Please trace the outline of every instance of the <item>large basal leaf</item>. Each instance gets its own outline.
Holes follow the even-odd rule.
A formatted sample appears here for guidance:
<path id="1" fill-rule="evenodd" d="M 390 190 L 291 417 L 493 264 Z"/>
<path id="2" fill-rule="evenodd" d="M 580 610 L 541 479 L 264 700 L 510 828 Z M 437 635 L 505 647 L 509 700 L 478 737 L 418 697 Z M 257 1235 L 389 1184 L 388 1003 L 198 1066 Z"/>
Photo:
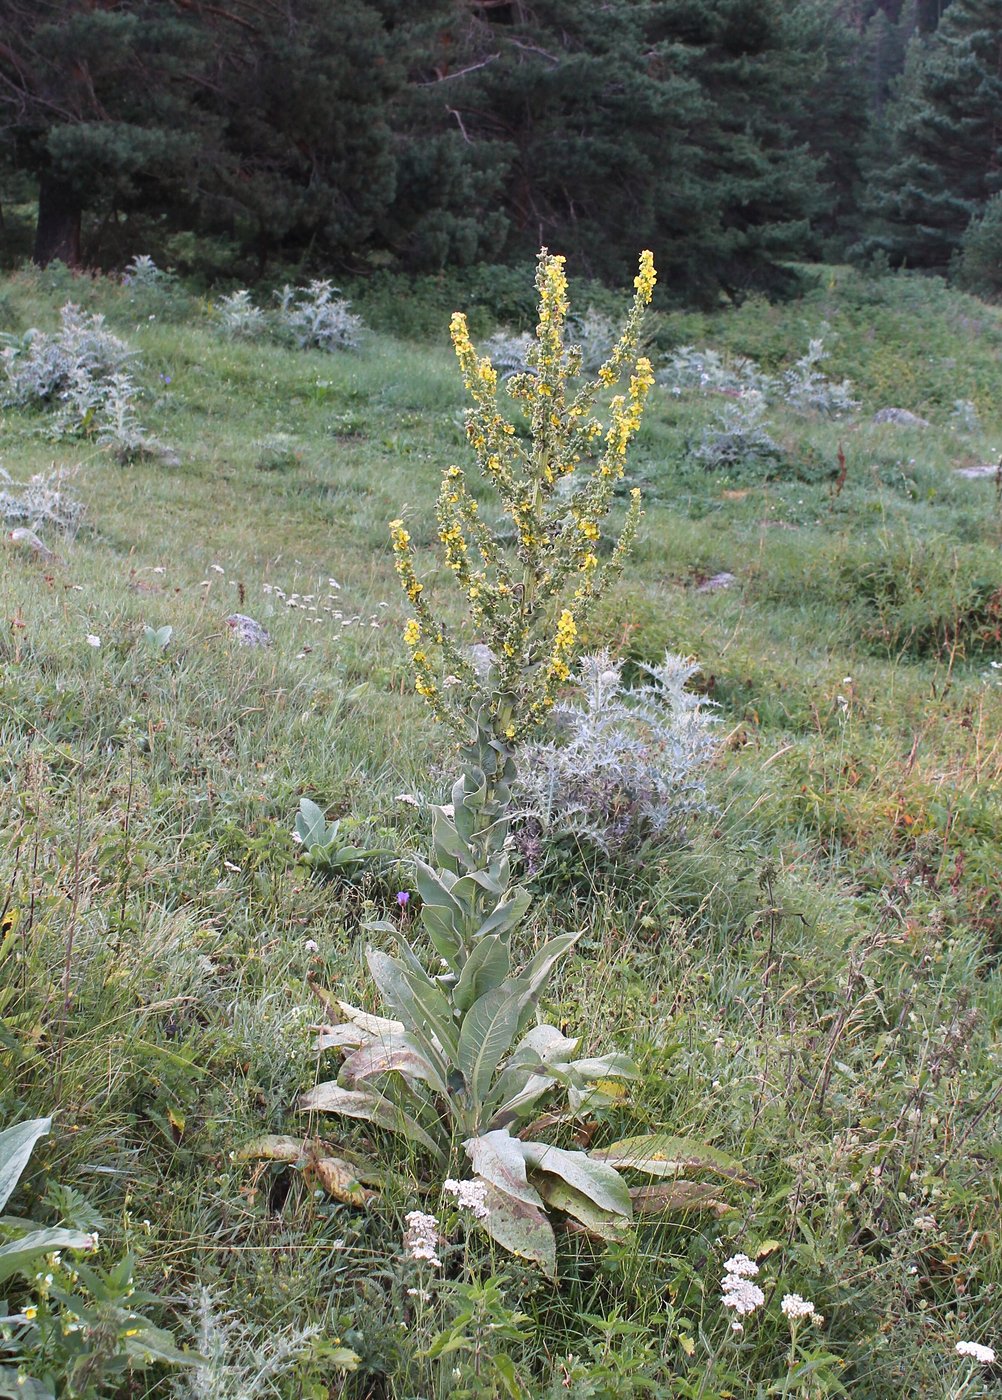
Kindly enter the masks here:
<path id="1" fill-rule="evenodd" d="M 22 1373 L 15 1367 L 0 1366 L 0 1400 L 54 1400 L 55 1392 L 53 1387 L 35 1378 Z"/>
<path id="2" fill-rule="evenodd" d="M 365 1120 L 408 1138 L 432 1152 L 439 1162 L 444 1162 L 445 1153 L 419 1123 L 388 1099 L 375 1093 L 350 1090 L 332 1081 L 319 1085 L 302 1095 L 299 1101 L 300 1111 L 312 1111 L 331 1112 Z"/>
<path id="3" fill-rule="evenodd" d="M 510 959 L 508 941 L 500 937 L 489 937 L 475 944 L 467 959 L 452 993 L 453 1004 L 464 1013 L 481 996 L 504 982 L 510 970 Z"/>
<path id="4" fill-rule="evenodd" d="M 484 1188 L 484 1202 L 489 1214 L 478 1222 L 481 1228 L 506 1250 L 539 1266 L 549 1278 L 556 1278 L 556 1251 L 553 1230 L 543 1210 L 538 1206 L 500 1190 L 492 1181 L 481 1178 Z"/>
<path id="5" fill-rule="evenodd" d="M 556 964 L 576 943 L 580 933 L 568 933 L 548 941 L 536 954 L 519 976 L 518 980 L 523 990 L 519 1028 L 523 1028 L 534 1011 Z"/>
<path id="6" fill-rule="evenodd" d="M 299 809 L 295 821 L 295 830 L 304 850 L 308 851 L 315 846 L 323 846 L 326 842 L 328 828 L 326 818 L 321 808 L 311 800 L 305 797 L 300 800 Z"/>
<path id="7" fill-rule="evenodd" d="M 374 1037 L 354 1023 L 345 1023 L 337 1026 L 318 1026 L 314 1028 L 317 1032 L 317 1039 L 315 1043 L 315 1050 L 319 1054 L 329 1049 L 353 1050 L 369 1042 Z"/>
<path id="8" fill-rule="evenodd" d="M 436 1065 L 406 1033 L 373 1038 L 346 1058 L 339 1077 L 345 1084 L 351 1086 L 377 1075 L 396 1072 L 407 1078 L 420 1080 L 428 1084 L 434 1092 L 445 1096 L 447 1092 L 440 1061 Z"/>
<path id="9" fill-rule="evenodd" d="M 327 1194 L 344 1203 L 356 1206 L 363 1206 L 377 1194 L 363 1187 L 352 1165 L 339 1157 L 325 1156 L 310 1161 L 305 1169 L 308 1177 L 316 1179 Z"/>
<path id="10" fill-rule="evenodd" d="M 570 1151 L 538 1142 L 522 1142 L 522 1151 L 527 1166 L 533 1170 L 560 1177 L 569 1186 L 588 1197 L 602 1210 L 630 1220 L 632 1214 L 632 1204 L 628 1186 L 615 1170 L 603 1162 L 593 1161 L 584 1151 Z"/>
<path id="11" fill-rule="evenodd" d="M 711 1183 L 678 1180 L 641 1187 L 632 1188 L 630 1192 L 636 1214 L 648 1214 L 662 1212 L 708 1211 L 721 1216 L 734 1208 L 720 1197 Z"/>
<path id="12" fill-rule="evenodd" d="M 60 1228 L 48 1228 L 34 1231 L 0 1247 L 0 1283 L 4 1283 L 11 1276 L 29 1265 L 41 1255 L 57 1250 L 70 1249 L 84 1250 L 93 1248 L 93 1236 L 80 1231 Z"/>
<path id="13" fill-rule="evenodd" d="M 738 1161 L 727 1154 L 698 1141 L 661 1134 L 632 1137 L 592 1151 L 590 1157 L 619 1169 L 626 1168 L 659 1177 L 676 1176 L 687 1170 L 704 1170 L 749 1186 L 756 1184 Z"/>
<path id="14" fill-rule="evenodd" d="M 522 992 L 518 983 L 506 982 L 486 993 L 471 1006 L 462 1023 L 457 1054 L 457 1064 L 466 1081 L 471 1096 L 479 1103 L 487 1098 L 492 1080 L 500 1062 L 508 1051 L 517 1032 L 522 1003 Z"/>
<path id="15" fill-rule="evenodd" d="M 277 1135 L 267 1134 L 254 1139 L 233 1153 L 233 1160 L 240 1161 L 267 1160 L 293 1164 L 304 1158 L 309 1149 L 309 1141 L 286 1135 Z"/>
<path id="16" fill-rule="evenodd" d="M 405 1028 L 401 1022 L 385 1018 L 368 1013 L 342 1001 L 338 1001 L 337 1004 L 350 1021 L 361 1029 L 373 1035 L 385 1033 L 402 1033 Z"/>
<path id="17" fill-rule="evenodd" d="M 7 1128 L 0 1132 L 0 1211 L 5 1206 L 20 1178 L 29 1160 L 35 1144 L 43 1136 L 47 1135 L 51 1128 L 51 1118 L 42 1118 L 25 1121 Z"/>
<path id="18" fill-rule="evenodd" d="M 537 1060 L 546 1066 L 567 1063 L 580 1042 L 578 1038 L 568 1038 L 555 1027 L 549 1024 L 533 1026 L 523 1037 L 513 1053 L 511 1063 L 533 1063 Z"/>
<path id="19" fill-rule="evenodd" d="M 474 1172 L 495 1186 L 506 1195 L 538 1208 L 543 1204 L 537 1191 L 528 1181 L 522 1143 L 504 1129 L 492 1131 L 467 1140 L 463 1144 Z"/>
<path id="20" fill-rule="evenodd" d="M 337 1155 L 331 1145 L 320 1139 L 299 1139 L 284 1135 L 264 1135 L 249 1142 L 233 1154 L 235 1160 L 255 1160 L 278 1161 L 301 1166 L 307 1178 L 317 1180 L 327 1193 L 348 1204 L 363 1205 L 377 1193 L 363 1189 L 362 1182 L 381 1182 L 380 1172 L 373 1168 L 359 1167 Z"/>
<path id="21" fill-rule="evenodd" d="M 431 1053 L 435 1053 L 435 1042 L 453 1059 L 458 1049 L 458 1040 L 449 1004 L 442 992 L 423 971 L 413 971 L 381 950 L 369 949 L 367 956 L 369 968 L 377 987 L 389 1006 L 401 1016 L 404 1029 L 415 1037 L 422 1046 Z"/>
<path id="22" fill-rule="evenodd" d="M 538 1181 L 539 1192 L 548 1206 L 557 1209 L 570 1216 L 582 1225 L 588 1233 L 607 1241 L 623 1239 L 630 1223 L 621 1215 L 602 1210 L 585 1194 L 576 1190 L 558 1177 L 540 1174 Z"/>
<path id="23" fill-rule="evenodd" d="M 568 1067 L 587 1081 L 596 1081 L 608 1078 L 639 1079 L 640 1072 L 636 1064 L 630 1057 L 622 1053 L 612 1052 L 605 1055 L 580 1059 L 570 1063 Z"/>

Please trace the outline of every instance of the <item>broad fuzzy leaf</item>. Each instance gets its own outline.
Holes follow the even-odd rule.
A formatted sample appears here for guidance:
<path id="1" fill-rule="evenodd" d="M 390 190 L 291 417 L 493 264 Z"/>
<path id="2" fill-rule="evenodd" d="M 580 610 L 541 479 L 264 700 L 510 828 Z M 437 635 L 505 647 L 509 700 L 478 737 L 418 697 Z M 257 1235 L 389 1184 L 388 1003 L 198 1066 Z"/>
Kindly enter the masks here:
<path id="1" fill-rule="evenodd" d="M 631 1189 L 630 1193 L 636 1214 L 650 1214 L 664 1211 L 668 1212 L 709 1211 L 717 1215 L 724 1215 L 735 1208 L 720 1198 L 714 1186 L 709 1183 L 677 1180 Z"/>
<path id="2" fill-rule="evenodd" d="M 308 851 L 315 846 L 325 846 L 328 834 L 328 825 L 322 809 L 310 799 L 304 797 L 300 801 L 299 809 L 295 821 L 295 829 L 304 850 Z"/>
<path id="3" fill-rule="evenodd" d="M 474 935 L 475 939 L 480 940 L 492 934 L 506 934 L 522 920 L 530 907 L 532 900 L 530 892 L 521 886 L 509 890 Z"/>
<path id="4" fill-rule="evenodd" d="M 299 1110 L 306 1112 L 312 1111 L 331 1112 L 365 1120 L 410 1139 L 430 1151 L 439 1162 L 444 1162 L 445 1155 L 441 1148 L 419 1123 L 388 1099 L 373 1092 L 349 1090 L 331 1080 L 319 1085 L 300 1097 Z"/>
<path id="5" fill-rule="evenodd" d="M 40 1118 L 16 1124 L 0 1132 L 0 1210 L 4 1207 L 14 1190 L 29 1160 L 35 1144 L 43 1136 L 47 1135 L 51 1128 L 51 1118 Z"/>
<path id="6" fill-rule="evenodd" d="M 462 1012 L 467 1011 L 479 997 L 502 984 L 510 972 L 510 958 L 507 940 L 490 936 L 475 944 L 463 967 L 462 972 L 452 992 L 453 1003 Z"/>
<path id="7" fill-rule="evenodd" d="M 487 1098 L 492 1080 L 500 1062 L 508 1051 L 516 1034 L 523 1001 L 523 993 L 518 983 L 506 982 L 486 993 L 473 1004 L 464 1018 L 459 1037 L 457 1064 L 466 1081 L 470 1095 L 480 1104 Z"/>
<path id="8" fill-rule="evenodd" d="M 527 1166 L 534 1171 L 561 1178 L 569 1186 L 585 1195 L 602 1210 L 629 1220 L 632 1216 L 632 1205 L 628 1187 L 616 1171 L 604 1163 L 591 1160 L 588 1154 L 582 1151 L 570 1151 L 538 1142 L 522 1142 L 522 1152 Z"/>
<path id="9" fill-rule="evenodd" d="M 754 1181 L 738 1161 L 727 1154 L 700 1142 L 685 1138 L 671 1137 L 665 1133 L 632 1137 L 592 1151 L 591 1158 L 617 1168 L 626 1168 L 657 1177 L 675 1176 L 686 1170 L 702 1170 L 752 1186 Z"/>
<path id="10" fill-rule="evenodd" d="M 478 1222 L 488 1235 L 510 1252 L 539 1266 L 549 1278 L 556 1278 L 556 1250 L 553 1230 L 542 1208 L 521 1198 L 512 1196 L 497 1187 L 491 1180 L 480 1178 L 484 1185 L 484 1202 L 488 1211 L 487 1216 Z"/>
<path id="11" fill-rule="evenodd" d="M 319 1158 L 309 1163 L 307 1169 L 308 1175 L 315 1177 L 327 1194 L 344 1203 L 355 1206 L 363 1206 L 376 1195 L 373 1191 L 365 1189 L 360 1183 L 353 1166 L 339 1157 L 328 1156 Z"/>
<path id="12" fill-rule="evenodd" d="M 0 1247 L 0 1283 L 4 1283 L 11 1276 L 29 1265 L 41 1255 L 57 1250 L 70 1249 L 84 1250 L 92 1247 L 93 1237 L 83 1232 L 61 1228 L 48 1228 L 34 1231 Z"/>
<path id="13" fill-rule="evenodd" d="M 434 1063 L 407 1033 L 374 1037 L 347 1057 L 342 1067 L 340 1080 L 353 1088 L 359 1082 L 377 1075 L 396 1072 L 406 1079 L 418 1079 L 428 1084 L 433 1091 L 444 1096 L 448 1092 L 439 1066 L 442 1062 Z"/>
<path id="14" fill-rule="evenodd" d="M 475 1173 L 495 1186 L 506 1195 L 538 1208 L 543 1204 L 537 1191 L 528 1181 L 522 1143 L 504 1130 L 495 1130 L 467 1140 L 463 1145 Z"/>
<path id="15" fill-rule="evenodd" d="M 538 1183 L 540 1193 L 547 1205 L 572 1217 L 582 1225 L 588 1233 L 605 1240 L 622 1240 L 628 1228 L 628 1221 L 620 1214 L 614 1214 L 601 1209 L 586 1195 L 570 1186 L 559 1177 L 541 1175 Z"/>
<path id="16" fill-rule="evenodd" d="M 431 1054 L 440 1053 L 436 1045 L 454 1057 L 458 1048 L 458 1039 L 453 1022 L 451 1009 L 445 996 L 423 971 L 414 971 L 384 952 L 370 949 L 366 957 L 374 980 L 387 1004 L 402 1016 L 404 1030 L 413 1036 Z"/>
<path id="17" fill-rule="evenodd" d="M 239 1161 L 265 1160 L 285 1162 L 291 1164 L 300 1161 L 308 1151 L 309 1141 L 285 1135 L 265 1135 L 254 1139 L 233 1153 L 233 1159 Z"/>
<path id="18" fill-rule="evenodd" d="M 381 1017 L 367 1013 L 343 1001 L 338 1001 L 338 1006 L 353 1024 L 372 1035 L 378 1035 L 384 1033 L 403 1033 L 405 1028 L 401 1022 Z"/>

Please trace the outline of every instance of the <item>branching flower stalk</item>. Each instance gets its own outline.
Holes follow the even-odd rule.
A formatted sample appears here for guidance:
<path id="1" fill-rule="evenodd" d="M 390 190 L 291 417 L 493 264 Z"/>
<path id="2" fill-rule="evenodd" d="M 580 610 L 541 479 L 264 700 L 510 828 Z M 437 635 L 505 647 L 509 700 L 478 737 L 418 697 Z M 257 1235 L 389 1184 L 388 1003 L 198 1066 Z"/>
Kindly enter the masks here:
<path id="1" fill-rule="evenodd" d="M 598 543 L 654 378 L 649 360 L 636 354 L 644 312 L 657 282 L 651 253 L 641 254 L 633 304 L 621 335 L 595 377 L 580 384 L 581 350 L 564 342 L 569 307 L 563 258 L 542 251 L 538 260 L 539 321 L 526 372 L 509 377 L 504 387 L 529 421 L 526 441 L 499 404 L 499 376 L 488 357 L 477 355 L 461 312 L 451 317 L 451 337 L 472 405 L 467 414 L 467 435 L 480 470 L 514 529 L 514 547 L 486 523 L 460 466 L 450 466 L 444 474 L 437 507 L 438 534 L 446 562 L 467 598 L 470 619 L 479 634 L 488 665 L 478 670 L 428 604 L 415 564 L 410 535 L 401 519 L 390 526 L 397 571 L 414 613 L 404 629 L 418 692 L 458 738 L 464 773 L 478 795 L 477 814 L 465 838 L 475 859 L 489 866 L 504 846 L 514 747 L 548 714 L 579 653 L 581 624 L 622 567 L 641 518 L 640 491 L 631 491 L 627 516 L 606 562 L 599 563 Z M 594 414 L 599 395 L 619 385 L 628 372 L 628 385 L 611 398 L 607 424 Z M 482 914 L 485 900 L 477 899 L 476 915 Z"/>
<path id="2" fill-rule="evenodd" d="M 596 548 L 654 377 L 648 360 L 636 356 L 641 320 L 655 284 L 654 260 L 644 252 L 625 329 L 593 381 L 579 384 L 580 352 L 564 343 L 568 307 L 564 260 L 543 251 L 538 263 L 539 321 L 527 371 L 507 379 L 508 394 L 523 408 L 529 431 L 524 439 L 498 406 L 498 372 L 471 344 L 464 316 L 452 317 L 452 340 L 472 403 L 466 425 L 477 463 L 514 530 L 514 544 L 484 521 L 460 467 L 447 468 L 437 506 L 438 534 L 447 565 L 464 591 L 486 664 L 478 667 L 428 605 L 403 520 L 390 524 L 397 571 L 414 613 L 404 629 L 418 691 L 459 740 L 461 767 L 449 805 L 433 806 L 431 857 L 414 862 L 421 925 L 439 964 L 428 972 L 406 929 L 386 920 L 368 927 L 393 936 L 399 955 L 369 949 L 368 968 L 392 1019 L 340 1004 L 349 1021 L 323 1030 L 320 1045 L 346 1053 L 338 1079 L 318 1086 L 302 1098 L 301 1107 L 362 1118 L 407 1137 L 433 1158 L 442 1177 L 463 1150 L 473 1173 L 468 1185 L 449 1173 L 448 1190 L 478 1202 L 472 1220 L 502 1245 L 555 1273 L 555 1241 L 547 1210 L 555 1207 L 601 1238 L 614 1238 L 632 1216 L 631 1194 L 616 1165 L 661 1176 L 678 1140 L 662 1141 L 655 1153 L 639 1138 L 590 1154 L 523 1138 L 545 1101 L 563 1098 L 569 1113 L 622 1098 L 621 1081 L 638 1073 L 627 1056 L 615 1052 L 576 1059 L 579 1041 L 538 1020 L 536 1011 L 555 966 L 577 942 L 573 932 L 545 940 L 521 971 L 512 968 L 511 935 L 529 909 L 529 891 L 511 884 L 507 838 L 516 745 L 548 714 L 579 653 L 581 623 L 621 566 L 640 519 L 639 492 L 632 492 L 626 520 L 603 566 Z M 626 375 L 629 381 L 612 397 L 606 424 L 593 413 L 602 390 L 617 388 Z M 709 1150 L 686 1146 L 686 1165 L 720 1167 Z"/>

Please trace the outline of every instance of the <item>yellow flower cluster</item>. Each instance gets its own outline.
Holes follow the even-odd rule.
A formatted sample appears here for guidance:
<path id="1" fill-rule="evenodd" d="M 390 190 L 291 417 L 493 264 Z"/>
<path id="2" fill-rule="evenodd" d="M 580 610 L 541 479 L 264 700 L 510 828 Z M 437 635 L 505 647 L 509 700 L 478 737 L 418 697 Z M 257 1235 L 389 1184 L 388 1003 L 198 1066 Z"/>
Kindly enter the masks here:
<path id="1" fill-rule="evenodd" d="M 640 425 L 646 398 L 650 388 L 655 383 L 652 367 L 648 358 L 642 357 L 637 361 L 635 372 L 631 377 L 628 396 L 620 395 L 613 400 L 613 419 L 606 436 L 607 450 L 600 468 L 602 476 L 622 478 L 628 446 Z"/>
<path id="2" fill-rule="evenodd" d="M 573 654 L 577 639 L 577 629 L 572 613 L 564 608 L 558 621 L 552 654 L 547 670 L 547 677 L 559 681 L 565 681 L 570 675 L 569 659 Z"/>
<path id="3" fill-rule="evenodd" d="M 445 561 L 468 599 L 468 638 L 484 642 L 494 659 L 489 693 L 446 627 L 429 612 L 414 565 L 410 536 L 399 519 L 390 525 L 396 567 L 415 614 L 403 632 L 414 666 L 416 689 L 457 733 L 464 733 L 469 706 L 488 705 L 499 738 L 514 742 L 542 718 L 572 670 L 584 617 L 621 566 L 640 519 L 639 492 L 634 492 L 624 524 L 610 556 L 600 563 L 597 545 L 614 500 L 615 483 L 623 477 L 628 446 L 637 432 L 653 376 L 649 360 L 637 356 L 642 315 L 657 280 L 650 252 L 641 255 L 632 308 L 622 334 L 595 379 L 582 383 L 580 349 L 564 342 L 569 305 L 565 259 L 542 250 L 537 267 L 539 314 L 535 341 L 528 355 L 528 372 L 507 379 L 506 392 L 524 414 L 524 429 L 507 420 L 499 406 L 499 377 L 489 359 L 476 353 L 465 316 L 457 312 L 449 323 L 452 342 L 472 405 L 467 415 L 467 435 L 483 477 L 494 490 L 508 530 L 493 528 L 481 515 L 460 467 L 450 466 L 443 475 L 437 508 L 438 537 Z M 632 365 L 628 389 L 612 398 L 608 415 L 595 416 L 594 407 L 605 386 L 615 386 Z M 544 628 L 555 613 L 558 621 L 548 644 Z M 557 490 L 563 477 L 568 490 Z"/>

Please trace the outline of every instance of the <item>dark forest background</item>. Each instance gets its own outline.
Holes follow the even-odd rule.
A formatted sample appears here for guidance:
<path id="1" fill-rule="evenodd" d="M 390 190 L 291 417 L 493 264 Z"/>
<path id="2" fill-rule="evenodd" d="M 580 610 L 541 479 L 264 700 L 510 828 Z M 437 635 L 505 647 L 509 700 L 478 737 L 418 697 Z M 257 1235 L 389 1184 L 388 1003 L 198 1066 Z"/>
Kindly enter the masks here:
<path id="1" fill-rule="evenodd" d="M 92 267 L 118 266 L 139 251 L 194 275 L 257 280 L 289 267 L 358 277 L 383 269 L 415 273 L 524 260 L 543 243 L 568 253 L 583 274 L 620 280 L 641 245 L 655 249 L 664 281 L 693 302 L 782 290 L 795 260 L 872 259 L 946 274 L 988 296 L 1002 289 L 1002 0 L 349 0 L 0 0 L 0 162 L 7 255 Z"/>

